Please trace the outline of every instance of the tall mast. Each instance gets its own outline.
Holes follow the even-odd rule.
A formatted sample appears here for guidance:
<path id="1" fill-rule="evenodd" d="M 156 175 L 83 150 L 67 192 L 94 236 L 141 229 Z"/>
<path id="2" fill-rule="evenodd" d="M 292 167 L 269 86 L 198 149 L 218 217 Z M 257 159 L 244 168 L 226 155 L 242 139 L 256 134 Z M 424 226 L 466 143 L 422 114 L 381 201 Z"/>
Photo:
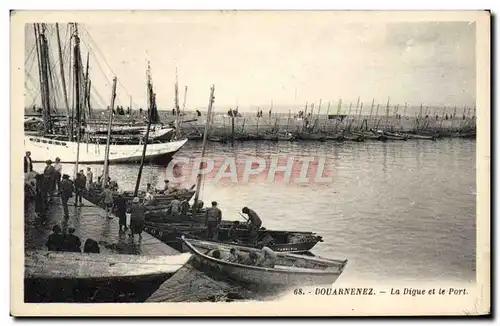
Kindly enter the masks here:
<path id="1" fill-rule="evenodd" d="M 178 91 L 178 76 L 177 67 L 176 69 L 176 75 L 175 92 L 175 104 L 174 102 L 176 113 L 179 108 Z"/>
<path id="2" fill-rule="evenodd" d="M 208 107 L 207 120 L 205 126 L 203 138 L 203 142 L 201 155 L 201 161 L 202 159 L 203 160 L 205 153 L 207 137 L 209 126 L 211 122 L 213 104 L 215 99 L 214 97 L 215 85 L 212 85 L 210 92 L 209 104 Z M 194 203 L 198 202 L 200 190 L 201 188 L 202 174 L 198 171 L 197 180 L 196 190 L 194 198 Z M 200 164 L 199 168 L 201 169 L 201 167 L 202 161 L 201 162 L 200 160 Z"/>
<path id="3" fill-rule="evenodd" d="M 149 111 L 148 109 L 149 114 L 147 127 L 146 132 L 144 139 L 144 143 L 142 155 L 138 175 L 134 192 L 134 197 L 137 197 L 141 179 L 145 158 L 150 129 L 152 117 L 152 113 L 155 108 L 156 104 L 156 99 L 155 101 L 156 94 L 153 93 L 153 87 L 151 83 L 150 66 L 148 61 L 147 76 L 148 97 L 149 107 Z"/>
<path id="4" fill-rule="evenodd" d="M 59 61 L 60 65 L 61 79 L 63 88 L 63 92 L 67 114 L 67 134 L 71 136 L 70 119 L 70 109 L 68 101 L 68 98 L 65 79 L 64 66 L 62 52 L 60 37 L 59 28 L 58 23 L 56 23 L 56 30 L 58 43 Z"/>
<path id="5" fill-rule="evenodd" d="M 76 109 L 77 121 L 77 151 L 75 167 L 75 177 L 78 172 L 79 156 L 80 143 L 81 129 L 81 108 L 80 97 L 81 91 L 80 76 L 80 69 L 81 65 L 80 62 L 81 58 L 80 53 L 80 47 L 79 49 L 80 41 L 78 35 L 78 30 L 75 23 L 75 33 L 74 38 L 75 36 L 74 57 L 74 69 L 75 91 L 75 100 L 76 104 L 75 105 Z"/>
<path id="6" fill-rule="evenodd" d="M 88 109 L 88 112 L 90 118 L 90 106 L 87 105 L 88 103 L 87 97 L 89 93 L 89 53 L 87 52 L 86 70 L 84 78 L 84 105 L 82 105 Z"/>
<path id="7" fill-rule="evenodd" d="M 108 125 L 106 145 L 105 153 L 104 166 L 103 176 L 101 181 L 103 186 L 106 184 L 107 178 L 109 174 L 109 159 L 110 145 L 111 131 L 113 116 L 113 111 L 115 102 L 116 94 L 117 77 L 115 76 L 113 79 L 112 93 L 110 102 Z"/>
<path id="8" fill-rule="evenodd" d="M 40 24 L 34 24 L 35 35 L 37 44 L 37 49 L 39 68 L 40 85 L 41 95 L 41 99 L 43 110 L 44 132 L 47 133 L 50 129 L 50 104 L 49 89 L 48 84 L 49 84 L 47 72 L 48 70 L 48 53 L 47 42 L 44 33 L 45 28 L 42 24 L 42 32 L 40 29 Z"/>
<path id="9" fill-rule="evenodd" d="M 386 107 L 386 118 L 385 129 L 387 132 L 388 128 L 388 124 L 389 114 L 389 110 L 390 106 L 389 105 L 390 101 L 390 97 L 388 97 L 388 99 Z"/>

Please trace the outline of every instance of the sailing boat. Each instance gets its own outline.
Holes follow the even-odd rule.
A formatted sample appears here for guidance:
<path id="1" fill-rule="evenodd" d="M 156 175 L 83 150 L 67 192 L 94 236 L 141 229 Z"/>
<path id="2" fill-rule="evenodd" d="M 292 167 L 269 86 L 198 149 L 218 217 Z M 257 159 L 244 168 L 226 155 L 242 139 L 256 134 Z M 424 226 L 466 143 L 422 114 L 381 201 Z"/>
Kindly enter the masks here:
<path id="1" fill-rule="evenodd" d="M 47 26 L 43 24 L 34 24 L 37 57 L 44 128 L 42 135 L 33 135 L 25 134 L 24 139 L 25 150 L 30 151 L 34 162 L 42 162 L 49 158 L 59 157 L 62 163 L 76 163 L 75 159 L 78 155 L 80 164 L 103 164 L 104 160 L 106 136 L 84 133 L 85 128 L 80 124 L 85 117 L 85 112 L 90 110 L 90 83 L 88 77 L 88 68 L 86 75 L 83 70 L 77 24 L 71 24 L 73 31 L 70 39 L 74 42 L 73 53 L 73 64 L 74 108 L 76 112 L 76 119 L 79 123 L 75 134 L 80 133 L 81 139 L 79 147 L 77 142 L 73 141 L 74 135 L 72 118 L 74 114 L 70 110 L 67 98 L 64 76 L 64 67 L 60 50 L 61 78 L 68 114 L 68 121 L 67 126 L 69 130 L 67 135 L 55 135 L 50 133 L 53 123 L 50 113 L 56 107 L 54 94 L 52 94 L 51 89 L 55 91 L 56 86 L 60 86 L 54 79 L 55 71 L 51 71 L 50 56 L 46 32 Z M 135 141 L 129 141 L 133 137 L 130 133 L 120 137 L 114 134 L 109 150 L 109 163 L 131 163 L 140 162 L 142 157 L 142 141 L 144 137 L 140 134 Z M 173 129 L 154 128 L 152 139 L 145 154 L 145 161 L 163 164 L 170 162 L 173 156 L 186 143 L 188 139 L 175 140 L 164 142 L 155 140 L 155 136 L 163 136 Z M 154 116 L 158 117 L 157 111 Z"/>

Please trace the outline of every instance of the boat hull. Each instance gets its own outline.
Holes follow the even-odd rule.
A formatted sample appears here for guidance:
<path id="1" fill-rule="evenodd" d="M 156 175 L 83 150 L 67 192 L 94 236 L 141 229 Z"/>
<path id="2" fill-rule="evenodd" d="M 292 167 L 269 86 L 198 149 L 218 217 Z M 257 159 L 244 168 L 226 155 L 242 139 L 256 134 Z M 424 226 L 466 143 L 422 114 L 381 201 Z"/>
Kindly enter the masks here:
<path id="1" fill-rule="evenodd" d="M 145 231 L 167 244 L 182 252 L 186 252 L 187 248 L 179 240 L 182 234 L 196 239 L 207 240 L 207 227 L 201 222 L 194 222 L 190 224 L 186 219 L 178 224 L 162 223 L 157 223 L 149 221 L 145 221 Z M 268 247 L 277 252 L 296 253 L 304 253 L 310 251 L 318 242 L 322 241 L 322 237 L 310 232 L 278 231 L 272 230 L 259 230 L 259 239 L 265 240 L 268 236 L 273 239 L 273 243 L 265 243 Z M 239 243 L 231 243 L 229 237 L 229 231 L 232 221 L 224 221 L 218 231 L 218 241 L 213 241 L 222 244 L 238 245 L 253 248 L 259 245 L 248 240 L 248 233 L 244 230 L 239 230 Z"/>
<path id="2" fill-rule="evenodd" d="M 315 270 L 311 268 L 303 269 L 290 266 L 279 266 L 288 260 L 305 261 L 310 259 L 303 256 L 296 258 L 292 255 L 278 254 L 275 268 L 268 268 L 238 264 L 229 262 L 211 257 L 209 255 L 210 250 L 222 248 L 218 244 L 190 241 L 183 238 L 182 240 L 192 254 L 192 264 L 199 269 L 215 275 L 222 275 L 235 281 L 264 287 L 268 286 L 282 288 L 287 288 L 295 286 L 308 286 L 331 285 L 335 282 L 342 273 L 348 260 L 342 261 L 329 260 L 313 257 L 310 260 L 329 265 L 328 268 Z M 240 247 L 239 250 L 244 249 Z"/>
<path id="3" fill-rule="evenodd" d="M 53 140 L 48 138 L 33 136 L 24 136 L 24 142 L 25 150 L 30 152 L 34 162 L 43 162 L 48 159 L 60 158 L 62 163 L 75 163 L 76 159 L 78 146 L 76 142 L 63 141 Z M 171 161 L 173 156 L 187 142 L 187 138 L 183 140 L 164 143 L 158 143 L 148 144 L 145 157 L 145 162 L 152 162 L 162 164 L 167 164 Z M 109 163 L 136 163 L 141 161 L 142 157 L 143 145 L 139 144 L 133 145 L 115 145 L 111 144 L 109 152 Z M 100 164 L 104 163 L 105 150 L 106 146 L 101 144 L 85 143 L 80 143 L 79 152 L 79 163 L 84 164 Z"/>
<path id="4" fill-rule="evenodd" d="M 189 259 L 191 255 L 161 256 L 153 257 L 134 255 L 74 253 L 64 252 L 33 251 L 26 253 L 24 283 L 25 302 L 143 302 L 167 279 L 185 264 Z"/>

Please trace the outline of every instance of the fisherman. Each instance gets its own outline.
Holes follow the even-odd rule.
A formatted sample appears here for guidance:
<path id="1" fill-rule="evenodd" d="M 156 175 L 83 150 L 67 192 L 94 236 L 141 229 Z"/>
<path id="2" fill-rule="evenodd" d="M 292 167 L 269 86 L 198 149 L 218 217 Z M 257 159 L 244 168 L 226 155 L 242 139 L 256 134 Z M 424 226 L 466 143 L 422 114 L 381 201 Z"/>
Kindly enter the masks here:
<path id="1" fill-rule="evenodd" d="M 267 247 L 263 247 L 259 253 L 255 252 L 250 252 L 250 258 L 252 261 L 252 265 L 262 267 L 270 268 L 274 268 L 277 258 L 277 256 L 275 252 L 271 249 Z"/>
<path id="2" fill-rule="evenodd" d="M 166 194 L 168 193 L 169 187 L 169 180 L 164 180 L 164 186 L 162 191 L 161 192 L 161 193 Z"/>
<path id="3" fill-rule="evenodd" d="M 139 203 L 141 202 L 140 201 L 138 197 L 134 197 L 132 205 L 130 209 L 131 215 L 130 226 L 131 232 L 130 236 L 133 238 L 135 234 L 139 234 L 139 239 L 142 239 L 142 232 L 144 227 L 145 213 L 145 207 Z"/>
<path id="4" fill-rule="evenodd" d="M 231 227 L 228 232 L 229 239 L 233 242 L 238 242 L 238 228 L 240 224 L 239 221 L 234 221 L 232 226 Z"/>
<path id="5" fill-rule="evenodd" d="M 248 223 L 249 227 L 255 228 L 258 229 L 262 226 L 262 222 L 260 218 L 257 213 L 253 210 L 248 208 L 249 207 L 244 207 L 241 212 L 248 215 L 247 225 Z"/>
<path id="6" fill-rule="evenodd" d="M 32 160 L 30 156 L 31 156 L 31 152 L 29 151 L 27 151 L 24 158 L 24 173 L 28 173 L 33 171 L 33 165 Z"/>
<path id="7" fill-rule="evenodd" d="M 65 235 L 64 247 L 64 251 L 71 252 L 81 252 L 81 241 L 79 237 L 74 234 L 76 229 L 72 227 L 68 229 L 68 234 Z"/>
<path id="8" fill-rule="evenodd" d="M 192 212 L 194 213 L 198 213 L 202 212 L 204 206 L 204 202 L 203 201 L 198 199 L 198 200 L 195 201 L 192 206 Z"/>
<path id="9" fill-rule="evenodd" d="M 212 207 L 211 207 L 206 210 L 205 217 L 205 225 L 207 228 L 207 239 L 211 239 L 216 240 L 218 239 L 218 228 L 221 222 L 222 218 L 222 214 L 221 210 L 217 207 L 218 205 L 216 201 L 212 201 Z"/>
<path id="10" fill-rule="evenodd" d="M 55 180 L 55 185 L 57 185 L 58 194 L 59 193 L 61 192 L 60 188 L 60 184 L 62 175 L 62 166 L 60 162 L 60 158 L 58 157 L 55 158 L 54 168 L 55 172 L 54 176 Z"/>
<path id="11" fill-rule="evenodd" d="M 74 189 L 73 182 L 69 179 L 69 175 L 65 174 L 62 176 L 62 180 L 60 185 L 61 189 L 60 194 L 61 192 L 61 200 L 63 208 L 65 218 L 69 218 L 68 203 L 69 197 L 70 199 L 73 195 L 73 191 Z"/>
<path id="12" fill-rule="evenodd" d="M 169 210 L 170 214 L 177 216 L 181 214 L 181 202 L 177 199 L 173 199 L 170 203 Z"/>
<path id="13" fill-rule="evenodd" d="M 252 265 L 253 261 L 250 259 L 250 255 L 247 253 L 239 251 L 235 248 L 231 248 L 230 253 L 230 255 L 227 261 L 230 262 L 246 265 Z"/>
<path id="14" fill-rule="evenodd" d="M 196 113 L 197 113 L 197 117 L 201 117 L 201 113 L 197 108 Z"/>
<path id="15" fill-rule="evenodd" d="M 117 181 L 115 180 L 111 180 L 109 177 L 109 185 L 111 190 L 113 191 L 117 191 L 119 187 Z"/>
<path id="16" fill-rule="evenodd" d="M 103 200 L 106 210 L 106 212 L 107 218 L 112 219 L 111 213 L 112 215 L 113 201 L 113 195 L 111 190 L 108 185 L 106 185 L 104 186 L 103 195 Z"/>
<path id="17" fill-rule="evenodd" d="M 86 184 L 86 177 L 84 176 L 84 172 L 85 171 L 81 170 L 80 171 L 77 175 L 75 181 L 75 199 L 74 206 L 78 205 L 83 206 L 82 201 L 82 193 L 84 192 Z"/>
<path id="18" fill-rule="evenodd" d="M 116 208 L 116 215 L 118 216 L 119 220 L 119 230 L 122 231 L 127 231 L 126 218 L 127 207 L 125 198 L 123 196 L 123 191 L 119 190 L 118 195 L 114 200 L 114 204 Z"/>
<path id="19" fill-rule="evenodd" d="M 49 196 L 53 193 L 55 185 L 55 170 L 53 166 L 52 167 L 52 162 L 50 159 L 46 161 L 46 166 L 44 170 L 44 181 L 46 184 L 45 190 L 48 192 L 44 195 L 49 198 L 51 197 Z"/>
<path id="20" fill-rule="evenodd" d="M 91 186 L 93 183 L 93 174 L 90 167 L 87 167 L 87 172 L 86 176 L 87 182 L 87 190 L 90 190 Z"/>
<path id="21" fill-rule="evenodd" d="M 49 251 L 62 251 L 64 247 L 64 237 L 61 233 L 61 229 L 59 225 L 54 225 L 52 229 L 53 233 L 49 236 L 46 245 Z"/>
<path id="22" fill-rule="evenodd" d="M 149 205 L 153 204 L 154 200 L 153 190 L 151 184 L 149 183 L 148 182 L 146 192 L 144 198 L 144 205 Z"/>

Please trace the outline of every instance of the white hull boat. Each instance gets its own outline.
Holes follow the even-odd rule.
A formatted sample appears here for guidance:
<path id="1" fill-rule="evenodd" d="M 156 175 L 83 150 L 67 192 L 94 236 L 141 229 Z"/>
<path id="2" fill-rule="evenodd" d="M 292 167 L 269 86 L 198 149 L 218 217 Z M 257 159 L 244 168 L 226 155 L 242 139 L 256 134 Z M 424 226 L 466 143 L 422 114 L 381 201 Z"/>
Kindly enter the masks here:
<path id="1" fill-rule="evenodd" d="M 60 158 L 62 163 L 75 163 L 77 154 L 77 142 L 55 140 L 48 138 L 36 136 L 24 136 L 24 141 L 25 151 L 30 151 L 34 162 L 43 162 L 48 159 Z M 187 138 L 182 140 L 160 143 L 152 143 L 147 145 L 145 160 L 148 162 L 167 163 L 171 160 L 173 155 L 187 142 Z M 109 163 L 133 163 L 140 162 L 142 157 L 143 148 L 142 144 L 123 145 L 121 144 L 115 145 L 111 144 L 109 151 Z M 79 163 L 86 164 L 100 164 L 104 163 L 106 145 L 93 143 L 80 142 L 79 157 Z"/>

